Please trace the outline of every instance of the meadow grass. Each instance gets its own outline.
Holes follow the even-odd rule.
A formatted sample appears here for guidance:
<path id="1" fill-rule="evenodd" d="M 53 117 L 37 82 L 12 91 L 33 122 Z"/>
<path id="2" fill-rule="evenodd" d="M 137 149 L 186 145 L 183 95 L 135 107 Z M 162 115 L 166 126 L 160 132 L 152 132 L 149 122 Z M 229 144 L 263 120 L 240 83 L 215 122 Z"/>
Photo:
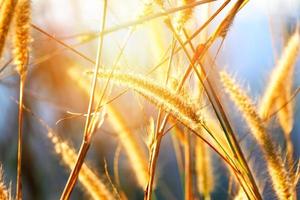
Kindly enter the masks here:
<path id="1" fill-rule="evenodd" d="M 282 200 L 297 200 L 297 186 L 300 175 L 299 159 L 295 156 L 294 147 L 295 143 L 291 136 L 297 120 L 295 116 L 297 91 L 293 92 L 296 67 L 299 56 L 300 42 L 299 26 L 295 26 L 295 31 L 289 36 L 273 71 L 269 73 L 269 81 L 257 105 L 242 87 L 225 71 L 217 66 L 224 44 L 239 13 L 245 11 L 249 0 L 226 0 L 221 2 L 213 0 L 186 0 L 168 1 L 158 0 L 143 2 L 134 19 L 124 20 L 116 25 L 111 25 L 111 16 L 116 15 L 112 10 L 113 2 L 104 0 L 99 21 L 99 31 L 73 34 L 63 37 L 58 37 L 36 24 L 34 19 L 36 6 L 28 0 L 2 0 L 0 6 L 0 57 L 6 61 L 0 70 L 0 74 L 12 65 L 13 75 L 17 74 L 19 82 L 18 103 L 17 167 L 15 199 L 20 200 L 24 198 L 22 176 L 23 166 L 28 165 L 22 158 L 23 142 L 23 128 L 26 134 L 30 129 L 23 127 L 24 110 L 31 114 L 47 132 L 47 136 L 57 157 L 70 172 L 68 179 L 60 195 L 61 200 L 69 200 L 78 180 L 91 199 L 131 199 L 135 197 L 132 191 L 139 191 L 144 194 L 144 200 L 160 199 L 160 195 L 172 200 L 180 192 L 172 190 L 173 184 L 165 184 L 161 177 L 157 175 L 160 170 L 160 158 L 164 144 L 170 133 L 176 160 L 171 167 L 177 170 L 179 177 L 170 177 L 180 183 L 184 200 L 200 199 L 211 200 L 219 193 L 220 184 L 224 182 L 230 192 L 222 198 L 259 200 L 271 198 L 261 186 L 266 183 L 272 183 L 267 188 L 272 190 L 276 198 Z M 23 103 L 31 101 L 33 90 L 27 86 L 33 82 L 32 78 L 37 64 L 41 65 L 49 60 L 65 69 L 59 76 L 66 83 L 71 84 L 82 97 L 88 97 L 87 111 L 80 113 L 72 112 L 57 104 L 62 110 L 71 116 L 60 119 L 58 124 L 63 124 L 68 120 L 72 126 L 77 127 L 73 120 L 84 118 L 84 127 L 80 140 L 80 150 L 73 149 L 71 139 L 61 139 L 51 127 Z M 99 138 L 105 138 L 104 131 L 108 126 L 113 133 L 110 138 L 108 152 L 117 150 L 113 159 L 114 172 L 111 179 L 109 165 L 105 157 L 104 166 L 107 182 L 98 176 L 95 169 L 91 169 L 85 161 L 90 149 L 101 143 L 94 141 L 96 132 Z M 140 30 L 147 29 L 151 46 L 148 55 L 141 55 L 142 50 L 148 50 L 146 46 L 135 49 L 136 53 L 128 63 L 128 48 Z M 45 43 L 52 42 L 63 48 L 39 57 L 39 49 L 30 43 L 37 38 L 33 44 L 40 44 L 37 35 L 41 35 L 47 39 Z M 239 130 L 231 117 L 237 114 L 243 118 L 252 138 L 248 141 L 249 137 L 241 137 L 243 130 Z M 134 177 L 127 177 L 119 168 L 119 160 L 124 151 Z M 80 50 L 79 45 L 90 43 L 97 38 L 95 59 Z M 3 179 L 1 167 L 0 180 L 0 199 L 14 199 Z M 84 61 L 83 64 L 74 59 L 71 66 L 66 66 L 56 60 L 54 56 L 70 57 L 74 54 Z M 137 61 L 145 57 L 154 65 L 141 70 L 135 67 L 131 60 Z M 112 40 L 115 33 L 128 28 L 122 44 Z M 235 114 L 228 111 L 226 94 L 230 97 L 239 112 Z M 263 166 L 268 175 L 258 176 L 254 171 L 257 158 L 261 158 L 258 163 L 259 167 Z M 259 148 L 254 153 L 245 148 L 252 141 Z M 113 41 L 117 44 L 117 54 L 112 56 L 108 55 L 108 48 L 113 52 Z M 283 142 L 275 140 L 277 131 L 282 133 Z M 145 101 L 136 96 L 123 95 L 132 91 L 143 97 Z M 200 25 L 197 16 L 202 5 Z M 54 87 L 58 90 L 65 86 L 57 83 Z M 134 185 L 127 185 L 131 179 L 135 180 Z M 138 121 L 139 127 L 134 129 L 133 124 Z M 219 175 L 226 177 L 221 181 L 217 180 Z M 216 169 L 220 166 L 224 167 L 224 172 Z M 93 64 L 93 68 L 80 66 Z M 132 119 L 131 116 L 138 116 L 142 119 Z M 79 42 L 73 45 L 69 40 Z M 141 144 L 142 139 L 146 140 L 145 145 Z M 216 167 L 213 163 L 223 163 Z M 6 59 L 9 53 L 12 59 Z M 79 97 L 73 102 L 80 102 Z M 278 125 L 282 130 L 276 130 Z M 69 50 L 68 54 L 62 50 Z M 123 105 L 130 104 L 129 108 Z M 277 119 L 271 120 L 274 115 Z"/>

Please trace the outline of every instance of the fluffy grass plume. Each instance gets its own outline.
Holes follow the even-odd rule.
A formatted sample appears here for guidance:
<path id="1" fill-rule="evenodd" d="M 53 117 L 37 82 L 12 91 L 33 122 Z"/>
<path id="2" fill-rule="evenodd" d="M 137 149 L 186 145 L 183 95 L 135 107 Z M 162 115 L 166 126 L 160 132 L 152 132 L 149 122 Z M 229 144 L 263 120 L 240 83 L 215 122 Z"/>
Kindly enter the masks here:
<path id="1" fill-rule="evenodd" d="M 128 87 L 134 90 L 143 96 L 149 101 L 153 103 L 155 106 L 160 107 L 165 111 L 169 113 L 179 121 L 199 136 L 206 140 L 223 158 L 229 157 L 233 158 L 232 152 L 222 130 L 221 130 L 217 123 L 210 119 L 204 120 L 201 113 L 197 111 L 196 107 L 186 95 L 183 99 L 182 95 L 177 94 L 170 89 L 165 88 L 156 83 L 152 80 L 144 76 L 128 73 L 119 72 L 115 72 L 111 75 L 110 71 L 100 70 L 98 74 L 98 78 L 106 78 L 110 77 L 110 81 L 117 84 Z M 204 126 L 205 131 L 202 131 Z"/>
<path id="2" fill-rule="evenodd" d="M 214 42 L 216 38 L 220 37 L 224 39 L 226 36 L 233 22 L 235 17 L 239 10 L 240 9 L 247 3 L 248 3 L 249 0 L 237 0 L 236 2 L 227 15 L 222 21 L 215 31 L 213 35 L 211 36 L 209 40 L 212 42 L 213 40 Z"/>
<path id="3" fill-rule="evenodd" d="M 11 200 L 11 197 L 10 192 L 7 188 L 4 182 L 3 177 L 3 170 L 1 165 L 0 170 L 0 200 Z"/>
<path id="4" fill-rule="evenodd" d="M 126 125 L 125 119 L 121 115 L 111 104 L 106 105 L 108 115 L 109 115 L 108 119 L 112 126 L 116 131 L 125 150 L 128 158 L 129 159 L 136 176 L 138 182 L 140 187 L 143 188 L 146 186 L 149 175 L 148 176 L 146 157 L 140 146 L 137 142 L 132 133 Z M 80 73 L 74 69 L 70 69 L 68 72 L 69 76 L 76 81 L 80 88 L 82 88 L 88 95 L 89 88 L 89 84 L 87 80 L 80 78 Z M 100 98 L 100 94 L 96 92 L 95 98 Z"/>
<path id="5" fill-rule="evenodd" d="M 278 99 L 283 98 L 281 101 L 286 97 L 286 88 L 291 87 L 289 80 L 292 76 L 296 60 L 297 60 L 297 56 L 299 52 L 300 44 L 300 38 L 299 31 L 296 31 L 290 38 L 277 64 L 270 77 L 269 83 L 262 98 L 262 100 L 259 109 L 259 114 L 263 119 L 268 118 L 274 107 L 274 102 L 278 102 Z M 289 117 L 290 113 L 286 113 L 293 109 L 282 109 L 280 116 L 281 120 L 281 124 L 284 128 L 283 129 L 288 132 L 290 131 L 292 122 L 291 123 L 292 118 Z M 283 119 L 284 118 L 288 121 L 284 121 Z M 288 85 L 285 84 L 288 83 Z"/>
<path id="6" fill-rule="evenodd" d="M 290 136 L 294 124 L 293 113 L 294 108 L 293 103 L 290 99 L 292 95 L 293 77 L 295 65 L 299 53 L 300 45 L 300 37 L 298 29 L 290 38 L 283 52 L 281 57 L 278 62 L 270 77 L 270 80 L 263 97 L 260 107 L 260 116 L 265 119 L 268 119 L 269 115 L 276 109 L 278 110 L 277 114 L 279 122 L 281 126 L 286 140 L 287 154 L 288 164 L 291 169 L 293 165 L 293 145 Z"/>
<path id="7" fill-rule="evenodd" d="M 193 12 L 193 8 L 189 8 L 187 9 L 186 9 L 177 13 L 176 20 L 176 26 L 178 30 L 181 30 L 186 22 L 192 17 Z M 192 3 L 196 1 L 194 0 L 180 0 L 179 2 L 180 6 L 187 5 Z"/>
<path id="8" fill-rule="evenodd" d="M 287 171 L 285 168 L 284 163 L 281 157 L 280 152 L 277 147 L 273 142 L 271 137 L 267 133 L 262 121 L 258 114 L 254 105 L 251 100 L 246 94 L 225 71 L 220 73 L 222 82 L 226 90 L 243 115 L 254 137 L 258 143 L 261 147 L 264 157 L 267 162 L 268 172 L 271 178 L 273 185 L 274 190 L 280 200 L 293 199 L 293 190 L 296 189 L 292 187 L 291 181 Z"/>
<path id="9" fill-rule="evenodd" d="M 107 187 L 90 168 L 85 164 L 83 164 L 79 174 L 79 180 L 82 185 L 87 192 L 92 198 L 92 199 L 99 200 L 111 200 L 115 199 L 113 194 L 111 192 Z M 48 132 L 47 136 L 51 141 L 54 146 L 54 149 L 57 155 L 60 157 L 64 164 L 66 166 L 71 170 L 72 170 L 74 166 L 77 159 L 77 155 L 74 149 L 69 146 L 67 142 L 61 141 L 59 139 L 53 132 Z"/>
<path id="10" fill-rule="evenodd" d="M 212 166 L 210 153 L 208 147 L 202 140 L 198 139 L 196 141 L 195 155 L 196 161 L 197 183 L 198 187 L 198 191 L 204 196 L 205 200 L 210 200 L 210 197 L 212 192 L 214 188 L 214 183 L 213 166 Z"/>
<path id="11" fill-rule="evenodd" d="M 0 58 L 1 58 L 3 51 L 5 43 L 6 38 L 8 33 L 11 22 L 13 18 L 15 6 L 17 2 L 16 0 L 2 0 L 0 12 L 1 12 L 0 17 Z"/>
<path id="12" fill-rule="evenodd" d="M 111 81 L 121 85 L 124 85 L 133 89 L 139 93 L 157 106 L 162 107 L 166 111 L 175 115 L 175 117 L 185 125 L 189 124 L 189 125 L 197 123 L 204 123 L 200 117 L 196 112 L 194 107 L 188 99 L 185 99 L 178 95 L 173 91 L 160 86 L 153 81 L 143 76 L 139 76 L 134 74 L 118 72 L 114 72 L 111 78 Z M 101 70 L 98 74 L 98 78 L 109 78 L 111 73 L 108 71 Z"/>
<path id="13" fill-rule="evenodd" d="M 28 0 L 19 0 L 16 8 L 15 17 L 15 33 L 13 37 L 14 43 L 14 55 L 15 63 L 17 67 L 16 69 L 18 73 L 22 76 L 27 72 L 27 66 L 29 55 L 30 32 L 30 1 Z"/>

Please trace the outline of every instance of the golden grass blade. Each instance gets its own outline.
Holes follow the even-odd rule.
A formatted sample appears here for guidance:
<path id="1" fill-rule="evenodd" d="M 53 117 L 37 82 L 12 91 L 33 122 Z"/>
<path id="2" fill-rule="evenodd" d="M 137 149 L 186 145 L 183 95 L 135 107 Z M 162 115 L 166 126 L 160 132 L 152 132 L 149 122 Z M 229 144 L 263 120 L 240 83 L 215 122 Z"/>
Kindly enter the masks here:
<path id="1" fill-rule="evenodd" d="M 16 200 L 22 199 L 22 182 L 21 178 L 22 154 L 22 142 L 23 114 L 23 110 L 22 106 L 23 102 L 23 93 L 26 76 L 27 72 L 27 68 L 29 56 L 29 44 L 31 39 L 30 36 L 30 0 L 19 0 L 16 6 L 15 21 L 15 33 L 13 38 L 14 42 L 14 60 L 16 65 L 16 69 L 20 77 L 20 81 L 19 100 L 20 102 L 19 107 L 19 111 L 18 124 L 19 122 L 18 131 L 18 157 L 17 176 Z"/>
<path id="2" fill-rule="evenodd" d="M 5 41 L 8 33 L 11 22 L 13 18 L 14 13 L 16 4 L 18 2 L 15 0 L 2 0 L 1 4 L 0 13 L 1 11 L 0 20 L 0 59 L 2 56 L 3 50 L 5 45 Z"/>
<path id="3" fill-rule="evenodd" d="M 225 71 L 220 73 L 222 81 L 227 92 L 242 113 L 254 137 L 260 146 L 266 161 L 267 161 L 268 172 L 271 178 L 273 185 L 274 190 L 276 193 L 278 198 L 282 200 L 287 199 L 293 199 L 293 192 L 295 188 L 292 187 L 291 181 L 288 173 L 285 167 L 279 151 L 268 134 L 265 128 L 261 119 L 258 114 L 254 105 L 249 97 L 245 93 Z"/>
<path id="4" fill-rule="evenodd" d="M 284 50 L 282 55 L 270 77 L 269 83 L 262 98 L 261 103 L 259 109 L 259 114 L 263 119 L 267 119 L 272 111 L 272 107 L 273 103 L 277 101 L 280 97 L 283 90 L 286 86 L 285 84 L 287 79 L 291 78 L 294 67 L 300 47 L 300 36 L 299 31 L 296 31 L 290 38 Z M 285 129 L 289 129 L 288 125 Z"/>

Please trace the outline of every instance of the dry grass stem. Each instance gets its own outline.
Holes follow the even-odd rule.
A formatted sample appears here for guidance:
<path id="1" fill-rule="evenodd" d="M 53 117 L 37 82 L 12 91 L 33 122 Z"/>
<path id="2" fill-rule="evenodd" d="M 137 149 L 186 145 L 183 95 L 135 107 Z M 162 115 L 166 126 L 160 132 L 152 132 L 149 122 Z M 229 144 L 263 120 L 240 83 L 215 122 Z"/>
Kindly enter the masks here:
<path id="1" fill-rule="evenodd" d="M 30 0 L 19 0 L 16 6 L 15 21 L 15 33 L 13 38 L 14 40 L 14 60 L 16 65 L 16 69 L 20 77 L 19 103 L 19 115 L 18 120 L 19 124 L 18 131 L 18 155 L 17 178 L 17 185 L 16 198 L 17 200 L 22 199 L 22 182 L 21 178 L 22 154 L 22 142 L 23 114 L 22 106 L 23 102 L 23 93 L 26 76 L 28 64 L 29 54 L 30 32 Z"/>

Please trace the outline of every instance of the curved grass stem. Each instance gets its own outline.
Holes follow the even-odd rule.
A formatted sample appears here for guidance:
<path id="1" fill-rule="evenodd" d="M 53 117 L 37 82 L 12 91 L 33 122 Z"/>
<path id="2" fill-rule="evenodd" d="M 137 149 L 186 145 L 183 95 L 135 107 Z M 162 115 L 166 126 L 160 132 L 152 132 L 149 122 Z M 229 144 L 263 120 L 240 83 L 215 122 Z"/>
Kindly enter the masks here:
<path id="1" fill-rule="evenodd" d="M 91 122 L 91 114 L 94 102 L 94 97 L 97 79 L 97 73 L 99 69 L 101 64 L 101 60 L 103 41 L 103 36 L 101 36 L 99 40 L 98 46 L 97 55 L 94 74 L 91 88 L 90 99 L 88 108 L 88 112 L 86 120 L 85 128 L 83 137 L 83 141 L 80 148 L 75 166 L 70 175 L 66 185 L 60 199 L 65 200 L 69 199 L 70 196 L 73 189 L 75 185 L 82 165 L 83 165 L 85 157 L 88 151 L 90 145 L 92 133 L 94 132 L 90 132 L 90 125 L 94 125 Z M 104 2 L 102 20 L 101 30 L 104 30 L 106 18 L 107 2 L 107 0 L 104 0 Z"/>

